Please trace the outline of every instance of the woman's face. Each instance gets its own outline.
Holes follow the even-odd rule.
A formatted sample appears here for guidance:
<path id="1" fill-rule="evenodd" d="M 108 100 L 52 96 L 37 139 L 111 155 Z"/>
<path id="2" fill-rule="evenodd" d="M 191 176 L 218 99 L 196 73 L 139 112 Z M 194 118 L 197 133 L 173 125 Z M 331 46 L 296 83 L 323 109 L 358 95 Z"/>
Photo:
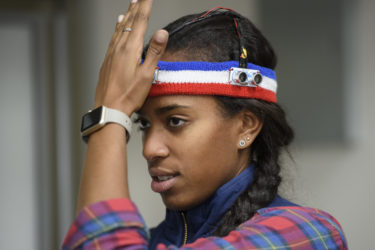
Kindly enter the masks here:
<path id="1" fill-rule="evenodd" d="M 238 144 L 243 126 L 240 117 L 226 118 L 221 114 L 219 106 L 213 97 L 205 96 L 162 96 L 148 98 L 139 113 L 139 122 L 143 135 L 143 154 L 148 163 L 149 172 L 152 178 L 151 188 L 156 192 L 160 193 L 165 204 L 169 209 L 178 210 L 184 210 L 189 209 L 201 203 L 207 199 L 222 185 L 240 173 L 243 169 L 247 167 L 249 150 L 240 150 Z"/>

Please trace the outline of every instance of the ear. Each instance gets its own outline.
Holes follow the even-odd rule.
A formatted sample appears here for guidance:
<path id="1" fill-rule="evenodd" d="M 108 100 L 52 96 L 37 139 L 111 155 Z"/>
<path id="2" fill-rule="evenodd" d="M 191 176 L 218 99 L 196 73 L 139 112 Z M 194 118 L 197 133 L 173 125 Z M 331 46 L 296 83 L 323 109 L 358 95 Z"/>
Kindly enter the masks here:
<path id="1" fill-rule="evenodd" d="M 238 148 L 240 149 L 244 149 L 250 147 L 253 142 L 260 132 L 262 128 L 263 124 L 255 114 L 247 110 L 243 110 L 239 115 L 240 121 L 240 125 L 238 137 Z"/>

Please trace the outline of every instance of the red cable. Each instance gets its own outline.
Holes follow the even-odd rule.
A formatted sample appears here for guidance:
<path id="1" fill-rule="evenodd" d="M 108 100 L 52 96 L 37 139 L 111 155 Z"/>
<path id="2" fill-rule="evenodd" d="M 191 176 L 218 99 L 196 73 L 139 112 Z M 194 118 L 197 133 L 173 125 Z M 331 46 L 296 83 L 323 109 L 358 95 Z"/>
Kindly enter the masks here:
<path id="1" fill-rule="evenodd" d="M 232 9 L 223 7 L 215 7 L 209 10 L 204 14 L 201 16 L 199 17 L 201 18 L 207 15 L 213 11 L 219 9 L 223 9 L 228 10 L 234 12 L 236 12 Z"/>

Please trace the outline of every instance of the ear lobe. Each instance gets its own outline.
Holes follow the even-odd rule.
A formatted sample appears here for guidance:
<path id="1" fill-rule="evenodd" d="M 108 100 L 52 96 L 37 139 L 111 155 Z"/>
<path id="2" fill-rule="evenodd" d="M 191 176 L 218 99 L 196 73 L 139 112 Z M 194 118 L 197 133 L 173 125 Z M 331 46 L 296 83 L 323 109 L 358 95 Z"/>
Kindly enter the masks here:
<path id="1" fill-rule="evenodd" d="M 242 149 L 249 147 L 250 147 L 253 142 L 260 132 L 262 128 L 263 124 L 257 116 L 253 113 L 247 110 L 246 110 L 241 113 L 241 119 L 242 124 L 241 125 L 241 129 L 238 140 L 239 142 L 238 146 Z"/>

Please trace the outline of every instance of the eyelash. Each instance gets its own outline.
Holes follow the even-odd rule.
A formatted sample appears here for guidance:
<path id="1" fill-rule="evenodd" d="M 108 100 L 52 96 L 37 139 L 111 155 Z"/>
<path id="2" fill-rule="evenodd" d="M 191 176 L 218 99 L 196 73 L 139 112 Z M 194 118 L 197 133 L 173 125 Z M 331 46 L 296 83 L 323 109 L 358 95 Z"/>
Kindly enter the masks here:
<path id="1" fill-rule="evenodd" d="M 184 124 L 185 126 L 186 120 L 176 117 L 170 117 L 168 118 L 167 119 L 167 123 L 169 127 L 176 128 L 182 127 Z M 174 121 L 178 121 L 178 123 L 178 125 L 172 125 L 173 120 Z M 179 124 L 181 121 L 182 123 L 183 124 Z"/>
<path id="2" fill-rule="evenodd" d="M 171 128 L 173 129 L 177 129 L 183 126 L 184 126 L 187 121 L 183 119 L 176 117 L 168 117 L 166 120 L 166 125 Z M 148 129 L 151 125 L 150 122 L 143 118 L 137 118 L 134 122 L 136 125 L 137 123 L 140 131 L 144 131 Z M 175 123 L 177 120 L 177 125 L 175 124 L 173 125 L 174 121 Z"/>
<path id="3" fill-rule="evenodd" d="M 137 118 L 134 122 L 136 124 L 137 124 L 140 131 L 143 131 L 150 127 L 150 122 L 145 119 L 141 118 Z M 143 125 L 144 122 L 148 123 L 146 124 L 148 125 Z"/>

